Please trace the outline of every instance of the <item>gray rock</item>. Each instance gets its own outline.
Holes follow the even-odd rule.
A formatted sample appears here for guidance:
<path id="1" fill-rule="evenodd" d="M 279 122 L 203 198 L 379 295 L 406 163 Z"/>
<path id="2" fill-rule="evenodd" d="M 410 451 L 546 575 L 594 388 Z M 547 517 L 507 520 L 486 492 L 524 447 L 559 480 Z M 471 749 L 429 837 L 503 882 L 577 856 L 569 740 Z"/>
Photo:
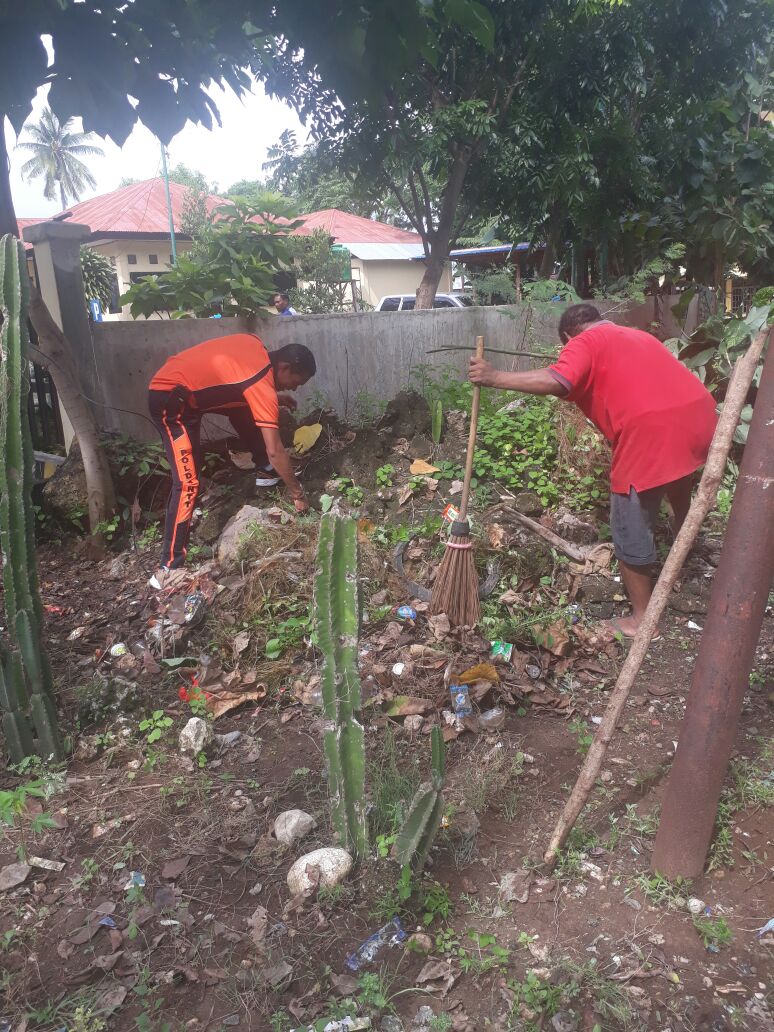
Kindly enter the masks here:
<path id="1" fill-rule="evenodd" d="M 343 881 L 349 873 L 353 865 L 353 859 L 347 851 L 337 847 L 330 847 L 316 850 L 299 858 L 291 867 L 287 876 L 287 882 L 291 895 L 295 896 L 314 891 L 318 888 L 331 888 Z"/>
<path id="2" fill-rule="evenodd" d="M 404 1025 L 400 1018 L 394 1015 L 387 1015 L 382 1018 L 380 1025 L 381 1032 L 404 1032 Z"/>
<path id="3" fill-rule="evenodd" d="M 554 1032 L 576 1032 L 579 1026 L 578 1020 L 574 1015 L 567 1011 L 559 1011 L 552 1017 L 551 1026 Z"/>
<path id="4" fill-rule="evenodd" d="M 217 544 L 217 560 L 224 565 L 237 562 L 243 540 L 248 536 L 252 527 L 259 526 L 268 527 L 278 525 L 268 514 L 268 510 L 246 504 L 229 520 L 224 529 Z"/>
<path id="5" fill-rule="evenodd" d="M 242 731 L 236 730 L 223 734 L 215 734 L 214 739 L 219 749 L 224 749 L 228 748 L 237 742 L 242 736 Z"/>
<path id="6" fill-rule="evenodd" d="M 557 532 L 569 541 L 579 544 L 595 544 L 598 540 L 598 530 L 594 523 L 580 518 L 573 513 L 567 512 L 561 515 L 557 521 Z"/>
<path id="7" fill-rule="evenodd" d="M 209 747 L 213 740 L 213 733 L 211 725 L 205 720 L 199 717 L 192 717 L 181 731 L 179 738 L 179 745 L 181 753 L 195 756 Z"/>
<path id="8" fill-rule="evenodd" d="M 536 492 L 529 490 L 524 490 L 517 493 L 513 499 L 513 507 L 523 514 L 532 517 L 541 515 L 544 510 L 544 506 Z"/>
<path id="9" fill-rule="evenodd" d="M 432 1021 L 435 1016 L 433 1009 L 427 1005 L 423 1005 L 418 1010 L 413 1022 L 414 1027 L 419 1028 L 422 1026 L 427 1025 Z"/>
<path id="10" fill-rule="evenodd" d="M 274 834 L 278 841 L 289 846 L 304 837 L 317 826 L 316 820 L 309 814 L 301 810 L 295 809 L 281 813 L 276 819 L 274 825 Z"/>

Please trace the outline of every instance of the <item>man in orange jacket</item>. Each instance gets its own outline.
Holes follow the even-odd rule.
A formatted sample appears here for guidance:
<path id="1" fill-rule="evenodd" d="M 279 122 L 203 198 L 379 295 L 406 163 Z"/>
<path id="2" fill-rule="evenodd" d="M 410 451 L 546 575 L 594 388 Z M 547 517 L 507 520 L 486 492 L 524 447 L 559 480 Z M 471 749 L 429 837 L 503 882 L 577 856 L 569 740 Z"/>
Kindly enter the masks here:
<path id="1" fill-rule="evenodd" d="M 563 348 L 553 365 L 525 372 L 499 372 L 483 359 L 470 360 L 470 380 L 479 385 L 540 395 L 553 395 L 576 404 L 612 445 L 610 526 L 616 555 L 633 611 L 631 615 L 610 621 L 610 631 L 633 638 L 641 622 L 652 591 L 651 569 L 657 557 L 653 532 L 663 497 L 667 498 L 673 510 L 675 531 L 681 526 L 690 505 L 693 474 L 705 462 L 717 422 L 714 399 L 699 380 L 653 335 L 606 321 L 593 304 L 583 303 L 567 307 L 559 322 L 559 334 Z"/>
<path id="2" fill-rule="evenodd" d="M 257 487 L 271 487 L 283 480 L 298 513 L 306 512 L 309 504 L 279 435 L 279 406 L 295 409 L 295 399 L 279 391 L 293 391 L 307 382 L 317 371 L 314 356 L 305 345 L 291 343 L 269 354 L 258 337 L 247 332 L 211 339 L 172 356 L 153 377 L 149 386 L 149 409 L 154 423 L 159 429 L 170 465 L 173 483 L 168 505 L 160 568 L 149 583 L 159 589 L 167 572 L 184 564 L 192 517 L 200 485 L 200 426 L 203 413 L 225 414 L 252 455 L 258 472 Z"/>

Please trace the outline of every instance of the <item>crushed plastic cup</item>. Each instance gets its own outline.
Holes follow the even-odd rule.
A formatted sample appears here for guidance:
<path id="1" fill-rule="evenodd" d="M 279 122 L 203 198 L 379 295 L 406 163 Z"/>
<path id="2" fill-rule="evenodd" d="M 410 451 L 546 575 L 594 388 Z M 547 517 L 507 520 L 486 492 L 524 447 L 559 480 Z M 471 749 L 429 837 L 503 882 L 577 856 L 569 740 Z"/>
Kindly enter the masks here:
<path id="1" fill-rule="evenodd" d="M 363 965 L 371 963 L 385 945 L 396 945 L 406 940 L 406 933 L 403 928 L 399 917 L 395 916 L 390 922 L 382 927 L 368 938 L 351 954 L 345 960 L 346 967 L 353 972 L 358 972 Z"/>
<path id="2" fill-rule="evenodd" d="M 531 679 L 536 680 L 540 678 L 541 674 L 541 668 L 536 665 L 528 664 L 525 669 L 527 674 Z"/>
<path id="3" fill-rule="evenodd" d="M 146 881 L 145 877 L 141 872 L 131 871 L 128 880 L 124 886 L 124 890 L 127 891 L 133 888 L 141 888 L 145 887 Z"/>
<path id="4" fill-rule="evenodd" d="M 396 662 L 392 668 L 392 674 L 396 677 L 401 677 L 405 670 L 405 663 L 401 662 Z"/>
<path id="5" fill-rule="evenodd" d="M 129 651 L 127 646 L 125 643 L 119 642 L 112 646 L 109 651 L 110 656 L 116 658 L 126 655 Z"/>
<path id="6" fill-rule="evenodd" d="M 406 620 L 416 620 L 417 616 L 417 611 L 412 607 L 408 605 L 401 605 L 395 609 L 395 614 L 399 619 Z"/>
<path id="7" fill-rule="evenodd" d="M 505 711 L 500 707 L 494 707 L 479 714 L 479 724 L 483 730 L 492 732 L 500 728 L 503 724 L 505 720 Z"/>
<path id="8" fill-rule="evenodd" d="M 502 658 L 505 662 L 509 662 L 513 652 L 514 644 L 499 640 L 494 640 L 490 642 L 491 647 L 491 651 L 490 655 L 492 659 Z"/>
<path id="9" fill-rule="evenodd" d="M 461 718 L 471 715 L 472 709 L 469 694 L 469 689 L 468 685 L 450 685 L 450 692 L 451 702 L 454 713 L 457 718 Z"/>
<path id="10" fill-rule="evenodd" d="M 185 596 L 184 607 L 184 614 L 185 623 L 189 625 L 197 623 L 204 615 L 206 603 L 206 597 L 200 592 L 195 592 Z"/>
<path id="11" fill-rule="evenodd" d="M 581 618 L 581 610 L 579 604 L 573 603 L 566 607 L 566 613 L 573 625 L 577 624 Z"/>

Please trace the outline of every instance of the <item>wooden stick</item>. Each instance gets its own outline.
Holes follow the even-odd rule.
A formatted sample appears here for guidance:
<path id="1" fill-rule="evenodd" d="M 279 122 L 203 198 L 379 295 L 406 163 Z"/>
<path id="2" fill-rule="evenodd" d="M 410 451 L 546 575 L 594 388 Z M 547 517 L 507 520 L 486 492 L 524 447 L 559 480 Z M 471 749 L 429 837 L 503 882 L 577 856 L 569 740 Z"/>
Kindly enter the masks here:
<path id="1" fill-rule="evenodd" d="M 488 511 L 487 518 L 497 513 L 507 518 L 511 518 L 540 537 L 574 561 L 580 563 L 585 563 L 587 556 L 587 551 L 574 545 L 541 524 L 513 508 L 503 504 L 494 507 Z"/>
<path id="2" fill-rule="evenodd" d="M 470 491 L 480 405 L 480 397 L 481 389 L 479 385 L 475 385 L 473 389 L 469 434 L 461 500 L 458 521 L 462 522 L 466 521 Z M 476 336 L 475 357 L 479 359 L 483 358 L 484 352 L 484 336 Z"/>
<path id="3" fill-rule="evenodd" d="M 608 746 L 617 726 L 632 687 L 675 583 L 706 515 L 714 505 L 740 415 L 769 331 L 763 328 L 754 338 L 747 352 L 736 363 L 696 496 L 661 571 L 641 624 L 633 639 L 627 656 L 611 694 L 602 720 L 570 796 L 556 825 L 544 856 L 544 863 L 551 868 L 590 795 L 605 758 Z"/>

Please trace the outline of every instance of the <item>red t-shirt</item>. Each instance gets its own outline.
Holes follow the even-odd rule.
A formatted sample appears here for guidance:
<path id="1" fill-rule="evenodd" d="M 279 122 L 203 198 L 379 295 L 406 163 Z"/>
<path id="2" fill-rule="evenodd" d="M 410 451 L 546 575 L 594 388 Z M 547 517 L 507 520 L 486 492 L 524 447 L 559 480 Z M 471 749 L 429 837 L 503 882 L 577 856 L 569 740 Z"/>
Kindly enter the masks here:
<path id="1" fill-rule="evenodd" d="M 692 473 L 705 462 L 717 421 L 714 400 L 697 377 L 678 361 L 658 339 L 645 332 L 605 321 L 595 324 L 569 341 L 550 370 L 556 379 L 568 389 L 565 399 L 576 403 L 612 445 L 611 491 L 628 495 L 631 486 L 640 492 L 674 481 Z"/>

